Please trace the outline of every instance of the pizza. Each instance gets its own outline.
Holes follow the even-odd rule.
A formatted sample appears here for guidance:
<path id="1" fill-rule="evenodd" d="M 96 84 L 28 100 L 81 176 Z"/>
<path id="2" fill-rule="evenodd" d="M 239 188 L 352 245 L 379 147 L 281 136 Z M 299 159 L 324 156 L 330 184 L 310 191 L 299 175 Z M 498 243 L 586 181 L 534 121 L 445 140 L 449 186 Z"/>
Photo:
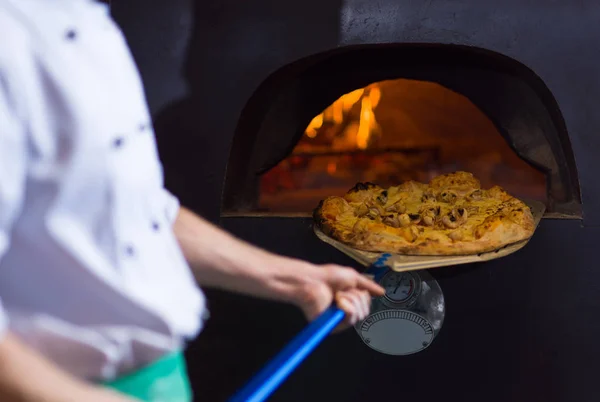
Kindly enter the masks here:
<path id="1" fill-rule="evenodd" d="M 530 208 L 522 201 L 512 196 L 498 186 L 486 190 L 481 188 L 479 180 L 468 172 L 456 172 L 435 177 L 427 184 L 411 181 L 385 189 L 373 183 L 358 183 L 342 197 L 336 196 L 329 197 L 322 201 L 314 212 L 315 223 L 327 235 L 347 245 L 360 250 L 378 252 L 386 252 L 410 255 L 469 255 L 496 250 L 504 246 L 530 238 L 536 228 Z"/>

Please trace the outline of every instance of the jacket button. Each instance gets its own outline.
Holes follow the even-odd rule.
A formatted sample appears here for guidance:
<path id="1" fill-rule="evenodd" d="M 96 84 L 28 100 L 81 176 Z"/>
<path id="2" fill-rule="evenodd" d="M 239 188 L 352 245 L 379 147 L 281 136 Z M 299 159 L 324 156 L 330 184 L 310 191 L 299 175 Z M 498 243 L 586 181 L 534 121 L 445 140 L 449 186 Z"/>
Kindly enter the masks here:
<path id="1" fill-rule="evenodd" d="M 120 148 L 124 143 L 124 138 L 122 137 L 118 137 L 114 139 L 112 144 L 114 148 Z"/>
<path id="2" fill-rule="evenodd" d="M 154 221 L 153 223 L 152 221 L 152 230 L 156 232 L 158 232 L 160 229 L 160 224 L 158 222 Z"/>
<path id="3" fill-rule="evenodd" d="M 124 250 L 125 254 L 130 257 L 134 256 L 135 254 L 135 249 L 130 245 L 129 245 L 124 248 Z"/>
<path id="4" fill-rule="evenodd" d="M 77 36 L 77 32 L 75 30 L 71 29 L 70 29 L 66 32 L 65 37 L 69 40 L 75 40 Z"/>

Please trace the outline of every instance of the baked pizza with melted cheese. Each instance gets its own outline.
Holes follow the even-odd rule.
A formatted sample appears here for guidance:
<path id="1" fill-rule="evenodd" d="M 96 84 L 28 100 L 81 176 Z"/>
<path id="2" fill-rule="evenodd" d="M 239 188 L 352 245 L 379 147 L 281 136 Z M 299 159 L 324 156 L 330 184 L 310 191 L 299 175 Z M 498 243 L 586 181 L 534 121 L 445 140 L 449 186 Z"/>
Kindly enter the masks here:
<path id="1" fill-rule="evenodd" d="M 456 172 L 435 177 L 427 184 L 411 181 L 385 189 L 371 183 L 359 183 L 342 197 L 332 196 L 323 200 L 314 212 L 315 223 L 327 235 L 354 248 L 366 251 L 395 253 L 410 255 L 471 255 L 494 250 L 532 237 L 535 227 L 531 209 L 522 201 L 512 196 L 500 187 L 496 186 L 486 190 L 481 188 L 480 183 L 470 172 Z"/>

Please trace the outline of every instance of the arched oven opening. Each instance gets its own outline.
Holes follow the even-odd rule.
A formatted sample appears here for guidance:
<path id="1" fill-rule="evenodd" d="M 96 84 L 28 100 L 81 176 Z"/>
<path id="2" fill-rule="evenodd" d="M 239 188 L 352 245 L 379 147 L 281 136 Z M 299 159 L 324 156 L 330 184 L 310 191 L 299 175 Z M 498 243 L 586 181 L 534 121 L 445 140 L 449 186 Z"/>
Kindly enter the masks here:
<path id="1" fill-rule="evenodd" d="M 393 44 L 341 48 L 295 62 L 273 73 L 255 92 L 242 112 L 232 145 L 223 194 L 222 215 L 283 215 L 306 216 L 325 196 L 341 194 L 360 181 L 372 181 L 384 186 L 394 185 L 406 180 L 427 181 L 438 174 L 459 170 L 470 171 L 480 178 L 483 186 L 501 185 L 516 196 L 543 201 L 547 206 L 547 217 L 581 218 L 581 204 L 577 174 L 571 147 L 561 113 L 551 93 L 538 76 L 522 64 L 499 54 L 476 48 L 450 45 L 421 45 Z"/>

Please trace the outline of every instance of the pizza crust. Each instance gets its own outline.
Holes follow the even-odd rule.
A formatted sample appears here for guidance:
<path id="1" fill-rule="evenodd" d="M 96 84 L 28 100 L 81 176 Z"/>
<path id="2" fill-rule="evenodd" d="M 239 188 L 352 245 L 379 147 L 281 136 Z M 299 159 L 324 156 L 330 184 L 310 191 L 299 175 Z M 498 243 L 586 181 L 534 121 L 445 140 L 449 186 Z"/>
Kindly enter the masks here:
<path id="1" fill-rule="evenodd" d="M 469 255 L 492 251 L 529 238 L 533 235 L 534 221 L 530 209 L 526 204 L 497 187 L 486 190 L 480 188 L 479 181 L 471 174 L 464 171 L 435 177 L 428 185 L 412 181 L 386 189 L 371 183 L 359 183 L 343 197 L 329 197 L 321 202 L 314 213 L 315 222 L 325 234 L 354 248 L 365 251 L 386 252 L 410 255 Z"/>

